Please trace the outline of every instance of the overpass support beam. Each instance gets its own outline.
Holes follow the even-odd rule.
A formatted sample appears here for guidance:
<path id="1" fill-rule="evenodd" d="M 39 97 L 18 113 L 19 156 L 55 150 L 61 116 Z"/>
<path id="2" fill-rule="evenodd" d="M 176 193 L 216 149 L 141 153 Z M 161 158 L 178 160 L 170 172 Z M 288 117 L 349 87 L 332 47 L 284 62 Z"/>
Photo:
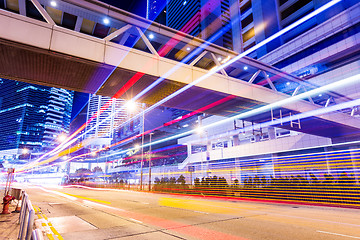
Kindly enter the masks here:
<path id="1" fill-rule="evenodd" d="M 24 16 L 26 16 L 26 1 L 24 0 L 19 0 L 19 13 Z"/>
<path id="2" fill-rule="evenodd" d="M 48 23 L 52 25 L 56 25 L 52 18 L 50 16 L 41 5 L 37 0 L 31 0 L 31 1 L 37 9 L 42 16 L 46 21 Z"/>

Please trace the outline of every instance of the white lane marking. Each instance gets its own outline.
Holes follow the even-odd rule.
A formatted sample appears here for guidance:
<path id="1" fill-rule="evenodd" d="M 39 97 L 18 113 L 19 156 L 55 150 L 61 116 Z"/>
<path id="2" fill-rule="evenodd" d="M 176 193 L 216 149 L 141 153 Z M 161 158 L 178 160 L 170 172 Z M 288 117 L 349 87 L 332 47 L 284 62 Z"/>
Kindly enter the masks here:
<path id="1" fill-rule="evenodd" d="M 82 200 L 83 204 L 92 205 L 93 205 L 106 208 L 120 211 L 126 211 L 124 210 L 119 208 L 113 207 L 98 203 L 86 200 Z"/>
<path id="2" fill-rule="evenodd" d="M 210 213 L 199 211 L 193 211 L 195 212 L 204 214 L 208 214 Z"/>
<path id="3" fill-rule="evenodd" d="M 44 188 L 40 187 L 37 187 L 40 189 L 46 192 L 52 193 L 66 198 L 74 201 L 78 199 L 77 198 L 72 196 L 67 195 L 56 191 L 48 190 Z"/>
<path id="4" fill-rule="evenodd" d="M 360 239 L 360 237 L 353 236 L 347 235 L 336 233 L 329 232 L 317 230 L 317 232 L 322 233 L 336 235 L 346 237 L 357 239 Z"/>
<path id="5" fill-rule="evenodd" d="M 140 221 L 132 218 L 128 218 L 131 220 L 139 223 L 144 223 Z"/>

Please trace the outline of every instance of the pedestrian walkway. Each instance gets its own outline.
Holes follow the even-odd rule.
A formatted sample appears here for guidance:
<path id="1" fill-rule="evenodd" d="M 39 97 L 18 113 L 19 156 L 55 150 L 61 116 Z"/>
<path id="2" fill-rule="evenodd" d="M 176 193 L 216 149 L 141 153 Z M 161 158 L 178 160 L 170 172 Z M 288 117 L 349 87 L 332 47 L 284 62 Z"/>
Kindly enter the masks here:
<path id="1" fill-rule="evenodd" d="M 10 214 L 0 214 L 0 240 L 16 240 L 18 236 L 20 225 L 18 224 L 19 222 L 19 213 L 12 213 Z M 16 204 L 10 204 L 9 210 L 11 211 L 11 212 L 15 210 Z M 1 204 L 1 211 L 3 206 Z"/>

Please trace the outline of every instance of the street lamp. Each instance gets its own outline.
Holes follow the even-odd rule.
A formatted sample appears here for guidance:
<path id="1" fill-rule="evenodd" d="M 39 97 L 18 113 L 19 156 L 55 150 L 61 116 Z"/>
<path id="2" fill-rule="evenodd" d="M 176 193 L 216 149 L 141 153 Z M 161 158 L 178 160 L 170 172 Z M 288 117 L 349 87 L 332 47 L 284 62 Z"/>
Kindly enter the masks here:
<path id="1" fill-rule="evenodd" d="M 145 113 L 143 110 L 142 115 L 142 135 L 141 152 L 141 171 L 140 186 L 140 190 L 144 189 L 143 188 L 143 157 L 144 159 L 143 154 L 144 156 L 143 152 L 144 138 L 144 127 L 145 117 Z"/>
<path id="2" fill-rule="evenodd" d="M 22 150 L 22 154 L 27 155 L 25 154 L 29 154 L 29 158 L 28 162 L 32 161 L 31 160 L 31 151 L 29 149 L 25 148 L 23 149 Z"/>
<path id="3" fill-rule="evenodd" d="M 64 142 L 65 141 L 67 137 L 65 133 L 64 135 L 63 133 L 58 136 L 58 141 L 60 142 Z"/>
<path id="4" fill-rule="evenodd" d="M 197 132 L 195 133 L 199 134 L 200 138 L 201 138 L 201 142 L 203 142 L 203 137 L 205 133 L 206 135 L 206 148 L 205 152 L 206 156 L 205 155 L 206 159 L 205 161 L 206 163 L 206 171 L 205 176 L 207 176 L 209 172 L 209 148 L 208 150 L 209 146 L 208 131 L 204 130 L 205 129 L 201 126 L 200 126 L 194 130 Z M 204 177 L 204 170 L 203 153 L 201 149 L 201 166 L 203 174 Z"/>
<path id="5" fill-rule="evenodd" d="M 61 133 L 57 138 L 58 142 L 62 143 L 65 142 L 66 138 L 67 140 L 67 135 L 65 133 Z M 69 156 L 65 156 L 64 155 L 63 160 L 65 160 L 65 161 L 71 157 L 70 154 L 70 146 L 68 146 L 68 153 L 67 155 Z M 67 162 L 65 167 L 67 171 L 67 174 L 71 173 L 70 172 L 70 162 Z"/>
<path id="6" fill-rule="evenodd" d="M 140 172 L 141 170 L 140 177 L 140 190 L 144 189 L 143 188 L 143 152 L 144 138 L 144 134 L 145 116 L 145 111 L 143 111 L 142 114 L 142 129 L 141 136 L 142 134 L 141 147 L 141 159 Z M 135 111 L 137 107 L 136 103 L 132 100 L 129 100 L 125 105 L 129 112 L 131 113 Z"/>

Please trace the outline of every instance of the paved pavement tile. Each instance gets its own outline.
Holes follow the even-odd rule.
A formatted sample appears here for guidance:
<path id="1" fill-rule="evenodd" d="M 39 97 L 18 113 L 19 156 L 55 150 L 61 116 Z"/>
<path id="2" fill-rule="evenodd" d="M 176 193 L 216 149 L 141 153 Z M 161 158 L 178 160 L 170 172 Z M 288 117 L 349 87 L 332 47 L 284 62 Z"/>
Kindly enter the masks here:
<path id="1" fill-rule="evenodd" d="M 3 214 L 5 215 L 0 214 L 0 240 L 16 240 L 17 238 L 20 226 L 18 223 L 19 217 L 19 213 L 12 213 L 10 214 Z M 12 211 L 14 210 L 16 206 L 15 205 L 11 205 L 9 209 Z M 1 212 L 3 206 L 1 204 Z"/>

